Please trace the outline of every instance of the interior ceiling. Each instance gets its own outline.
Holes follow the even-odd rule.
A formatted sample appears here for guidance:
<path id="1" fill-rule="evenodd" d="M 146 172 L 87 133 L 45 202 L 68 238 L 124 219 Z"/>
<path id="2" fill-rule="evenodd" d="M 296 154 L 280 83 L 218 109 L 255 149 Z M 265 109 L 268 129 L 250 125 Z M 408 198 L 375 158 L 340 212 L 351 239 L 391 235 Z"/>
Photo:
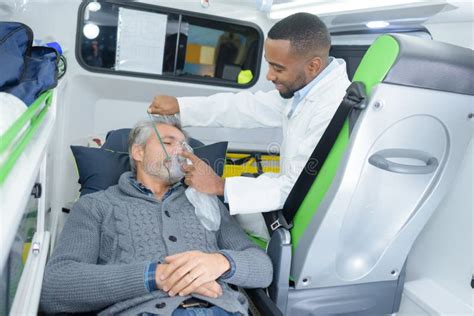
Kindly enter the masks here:
<path id="1" fill-rule="evenodd" d="M 447 0 L 448 4 L 441 12 L 434 16 L 430 18 L 428 22 L 433 23 L 438 23 L 461 22 L 470 22 L 474 21 L 474 0 L 452 1 Z"/>
<path id="2" fill-rule="evenodd" d="M 428 6 L 408 8 L 399 8 L 388 10 L 384 9 L 372 10 L 369 12 L 356 12 L 343 14 L 321 16 L 324 21 L 332 31 L 342 31 L 357 28 L 366 28 L 366 23 L 372 21 L 377 21 L 381 20 L 385 21 L 389 21 L 393 28 L 402 28 L 410 26 L 418 26 L 426 22 L 430 17 L 434 16 L 445 9 L 446 4 L 434 4 Z"/>
<path id="3" fill-rule="evenodd" d="M 412 7 L 408 9 L 393 8 L 381 10 L 377 9 L 361 12 L 356 12 L 321 15 L 325 21 L 332 27 L 340 27 L 344 25 L 353 25 L 365 23 L 367 21 L 385 19 L 391 21 L 410 23 L 417 21 L 433 23 L 466 22 L 474 22 L 474 0 L 443 0 L 444 7 L 439 6 L 441 0 L 435 0 L 432 5 L 426 5 L 419 7 Z M 239 13 L 246 13 L 247 15 L 253 12 L 257 16 L 263 17 L 262 12 L 256 11 L 257 4 L 268 1 L 273 3 L 273 7 L 283 4 L 292 4 L 305 5 L 332 2 L 327 0 L 216 0 L 209 0 L 210 4 L 209 11 L 210 14 L 218 14 L 220 8 L 228 12 L 228 7 L 239 7 Z M 30 3 L 41 3 L 45 5 L 59 3 L 76 3 L 82 0 L 0 0 L 0 12 L 7 16 L 16 10 L 28 5 Z M 152 4 L 189 7 L 191 9 L 189 5 L 192 4 L 199 8 L 201 0 L 181 0 L 177 1 L 167 0 L 131 0 L 131 1 L 151 3 Z M 343 0 L 346 1 L 353 1 L 357 3 L 360 0 Z M 383 2 L 383 0 L 370 0 L 377 1 Z M 235 10 L 233 16 L 237 16 Z M 331 0 L 334 1 L 343 1 L 341 0 Z"/>
<path id="4" fill-rule="evenodd" d="M 474 21 L 474 0 L 437 0 L 433 1 L 429 1 L 423 5 L 411 6 L 407 9 L 400 6 L 387 9 L 380 9 L 364 10 L 364 12 L 356 12 L 322 15 L 325 22 L 334 23 L 333 27 L 339 27 L 342 25 L 367 23 L 367 21 L 384 19 L 398 23 L 406 24 L 421 23 L 428 21 L 431 23 L 441 23 Z M 329 3 L 333 1 L 349 1 L 358 2 L 358 0 L 274 0 L 209 0 L 211 5 L 223 4 L 224 3 L 256 8 L 256 4 L 267 1 L 272 2 L 274 8 L 284 4 L 305 5 Z M 383 3 L 383 0 L 370 0 L 373 1 L 379 1 Z"/>
<path id="5" fill-rule="evenodd" d="M 296 2 L 300 1 L 301 3 L 301 0 L 274 0 L 273 3 L 274 4 L 278 4 L 289 3 Z M 308 2 L 313 2 L 315 3 L 319 2 L 323 2 L 323 0 L 316 0 L 312 1 L 305 1 Z"/>

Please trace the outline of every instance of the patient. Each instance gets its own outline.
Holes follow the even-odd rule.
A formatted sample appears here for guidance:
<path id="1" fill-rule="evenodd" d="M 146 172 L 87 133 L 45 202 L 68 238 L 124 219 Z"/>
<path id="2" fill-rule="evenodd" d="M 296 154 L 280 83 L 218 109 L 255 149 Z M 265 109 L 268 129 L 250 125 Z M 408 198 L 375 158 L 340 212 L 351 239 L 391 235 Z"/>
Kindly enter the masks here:
<path id="1" fill-rule="evenodd" d="M 80 198 L 73 208 L 46 268 L 41 296 L 41 309 L 47 313 L 71 313 L 97 311 L 102 315 L 247 315 L 248 303 L 244 295 L 229 286 L 234 285 L 242 287 L 266 287 L 271 283 L 272 267 L 269 257 L 252 243 L 220 203 L 220 222 L 216 231 L 207 230 L 196 215 L 194 208 L 185 195 L 185 189 L 167 165 L 166 154 L 155 133 L 151 122 L 139 122 L 130 133 L 129 152 L 133 171 L 124 173 L 120 178 L 118 185 Z M 155 123 L 168 154 L 175 153 L 186 139 L 177 121 L 168 121 Z"/>

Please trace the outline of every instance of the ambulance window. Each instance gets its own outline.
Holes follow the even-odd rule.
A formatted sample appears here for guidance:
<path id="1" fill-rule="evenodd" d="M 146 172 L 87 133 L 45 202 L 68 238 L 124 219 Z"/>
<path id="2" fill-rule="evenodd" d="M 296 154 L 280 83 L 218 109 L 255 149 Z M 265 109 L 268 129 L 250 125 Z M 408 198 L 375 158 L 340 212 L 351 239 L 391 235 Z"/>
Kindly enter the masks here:
<path id="1" fill-rule="evenodd" d="M 370 45 L 333 45 L 330 50 L 330 56 L 337 58 L 343 58 L 346 62 L 347 73 L 350 81 L 352 79 L 356 70 L 360 63 L 364 55 L 368 49 Z"/>
<path id="2" fill-rule="evenodd" d="M 250 23 L 155 6 L 146 4 L 105 1 L 84 1 L 79 10 L 79 17 L 76 54 L 79 62 L 84 68 L 90 71 L 131 76 L 184 81 L 202 84 L 219 85 L 247 88 L 255 83 L 259 75 L 263 44 L 263 34 L 258 26 Z"/>

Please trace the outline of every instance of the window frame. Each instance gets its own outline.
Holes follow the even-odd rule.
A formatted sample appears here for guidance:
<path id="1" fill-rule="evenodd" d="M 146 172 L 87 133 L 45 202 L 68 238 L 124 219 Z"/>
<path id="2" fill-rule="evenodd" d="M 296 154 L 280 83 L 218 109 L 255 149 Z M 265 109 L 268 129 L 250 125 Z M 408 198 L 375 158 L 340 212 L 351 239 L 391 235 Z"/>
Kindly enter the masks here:
<path id="1" fill-rule="evenodd" d="M 182 17 L 190 17 L 225 23 L 229 23 L 254 29 L 258 35 L 258 41 L 257 60 L 255 72 L 252 79 L 249 83 L 241 84 L 220 78 L 192 76 L 192 77 L 163 74 L 152 74 L 102 68 L 90 66 L 85 61 L 82 56 L 82 40 L 83 38 L 82 31 L 85 24 L 84 15 L 86 6 L 95 0 L 83 0 L 79 7 L 76 34 L 76 38 L 75 53 L 77 61 L 82 68 L 90 72 L 96 73 L 123 76 L 137 78 L 141 78 L 163 80 L 175 82 L 184 82 L 194 84 L 202 84 L 212 86 L 228 87 L 242 89 L 247 89 L 255 85 L 258 81 L 260 76 L 263 53 L 264 34 L 261 28 L 255 23 L 189 11 L 166 7 L 144 3 L 132 2 L 117 0 L 110 0 L 100 1 L 112 4 L 119 5 L 125 8 L 133 9 L 148 12 L 152 12 L 162 14 L 175 14 L 180 16 L 180 21 Z"/>
<path id="2" fill-rule="evenodd" d="M 397 34 L 410 33 L 427 33 L 432 39 L 432 35 L 426 27 L 419 25 L 421 26 L 403 27 L 394 27 L 375 29 L 366 29 L 344 30 L 330 30 L 331 37 L 335 36 L 352 35 L 360 35 L 369 34 L 380 35 L 393 33 Z"/>

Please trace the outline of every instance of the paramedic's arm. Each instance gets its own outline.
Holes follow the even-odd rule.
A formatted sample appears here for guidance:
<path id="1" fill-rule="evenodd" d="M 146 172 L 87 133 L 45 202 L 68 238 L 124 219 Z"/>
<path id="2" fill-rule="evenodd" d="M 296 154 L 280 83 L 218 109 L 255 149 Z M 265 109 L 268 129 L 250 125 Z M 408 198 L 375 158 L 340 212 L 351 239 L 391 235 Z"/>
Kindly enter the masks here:
<path id="1" fill-rule="evenodd" d="M 47 313 L 97 311 L 114 303 L 150 293 L 146 284 L 146 268 L 150 262 L 141 262 L 126 264 L 116 264 L 104 265 L 98 264 L 101 235 L 101 217 L 98 207 L 107 207 L 94 198 L 86 197 L 81 198 L 74 206 L 65 225 L 57 246 L 54 251 L 46 267 L 41 297 L 41 309 Z"/>
<path id="2" fill-rule="evenodd" d="M 278 174 L 272 173 L 265 173 L 256 178 L 242 177 L 232 177 L 226 178 L 225 185 L 225 194 L 231 215 L 264 212 L 281 209 L 301 172 L 305 166 L 307 161 L 320 139 L 330 121 L 330 117 L 322 118 L 316 116 L 313 120 L 311 127 L 306 133 L 298 146 L 296 155 L 288 162 L 286 166 L 280 166 L 282 171 Z"/>
<path id="3" fill-rule="evenodd" d="M 280 96 L 277 90 L 267 92 L 260 92 L 252 93 L 248 91 L 244 91 L 239 93 L 220 93 L 212 95 L 208 97 L 182 97 L 177 99 L 169 96 L 156 96 L 149 109 L 153 113 L 167 115 L 174 114 L 179 111 L 183 126 L 227 127 L 236 128 L 281 127 L 282 121 L 282 113 L 286 102 Z"/>
<path id="4" fill-rule="evenodd" d="M 188 152 L 181 153 L 182 156 L 192 161 L 193 165 L 187 165 L 182 167 L 185 174 L 185 183 L 200 192 L 224 196 L 229 204 L 230 215 L 250 213 L 264 212 L 281 209 L 288 195 L 311 154 L 322 135 L 330 119 L 316 116 L 313 120 L 311 127 L 305 134 L 298 147 L 296 156 L 285 166 L 281 166 L 283 171 L 279 174 L 266 173 L 256 178 L 242 177 L 231 177 L 224 179 L 220 178 L 210 167 L 193 154 Z"/>

